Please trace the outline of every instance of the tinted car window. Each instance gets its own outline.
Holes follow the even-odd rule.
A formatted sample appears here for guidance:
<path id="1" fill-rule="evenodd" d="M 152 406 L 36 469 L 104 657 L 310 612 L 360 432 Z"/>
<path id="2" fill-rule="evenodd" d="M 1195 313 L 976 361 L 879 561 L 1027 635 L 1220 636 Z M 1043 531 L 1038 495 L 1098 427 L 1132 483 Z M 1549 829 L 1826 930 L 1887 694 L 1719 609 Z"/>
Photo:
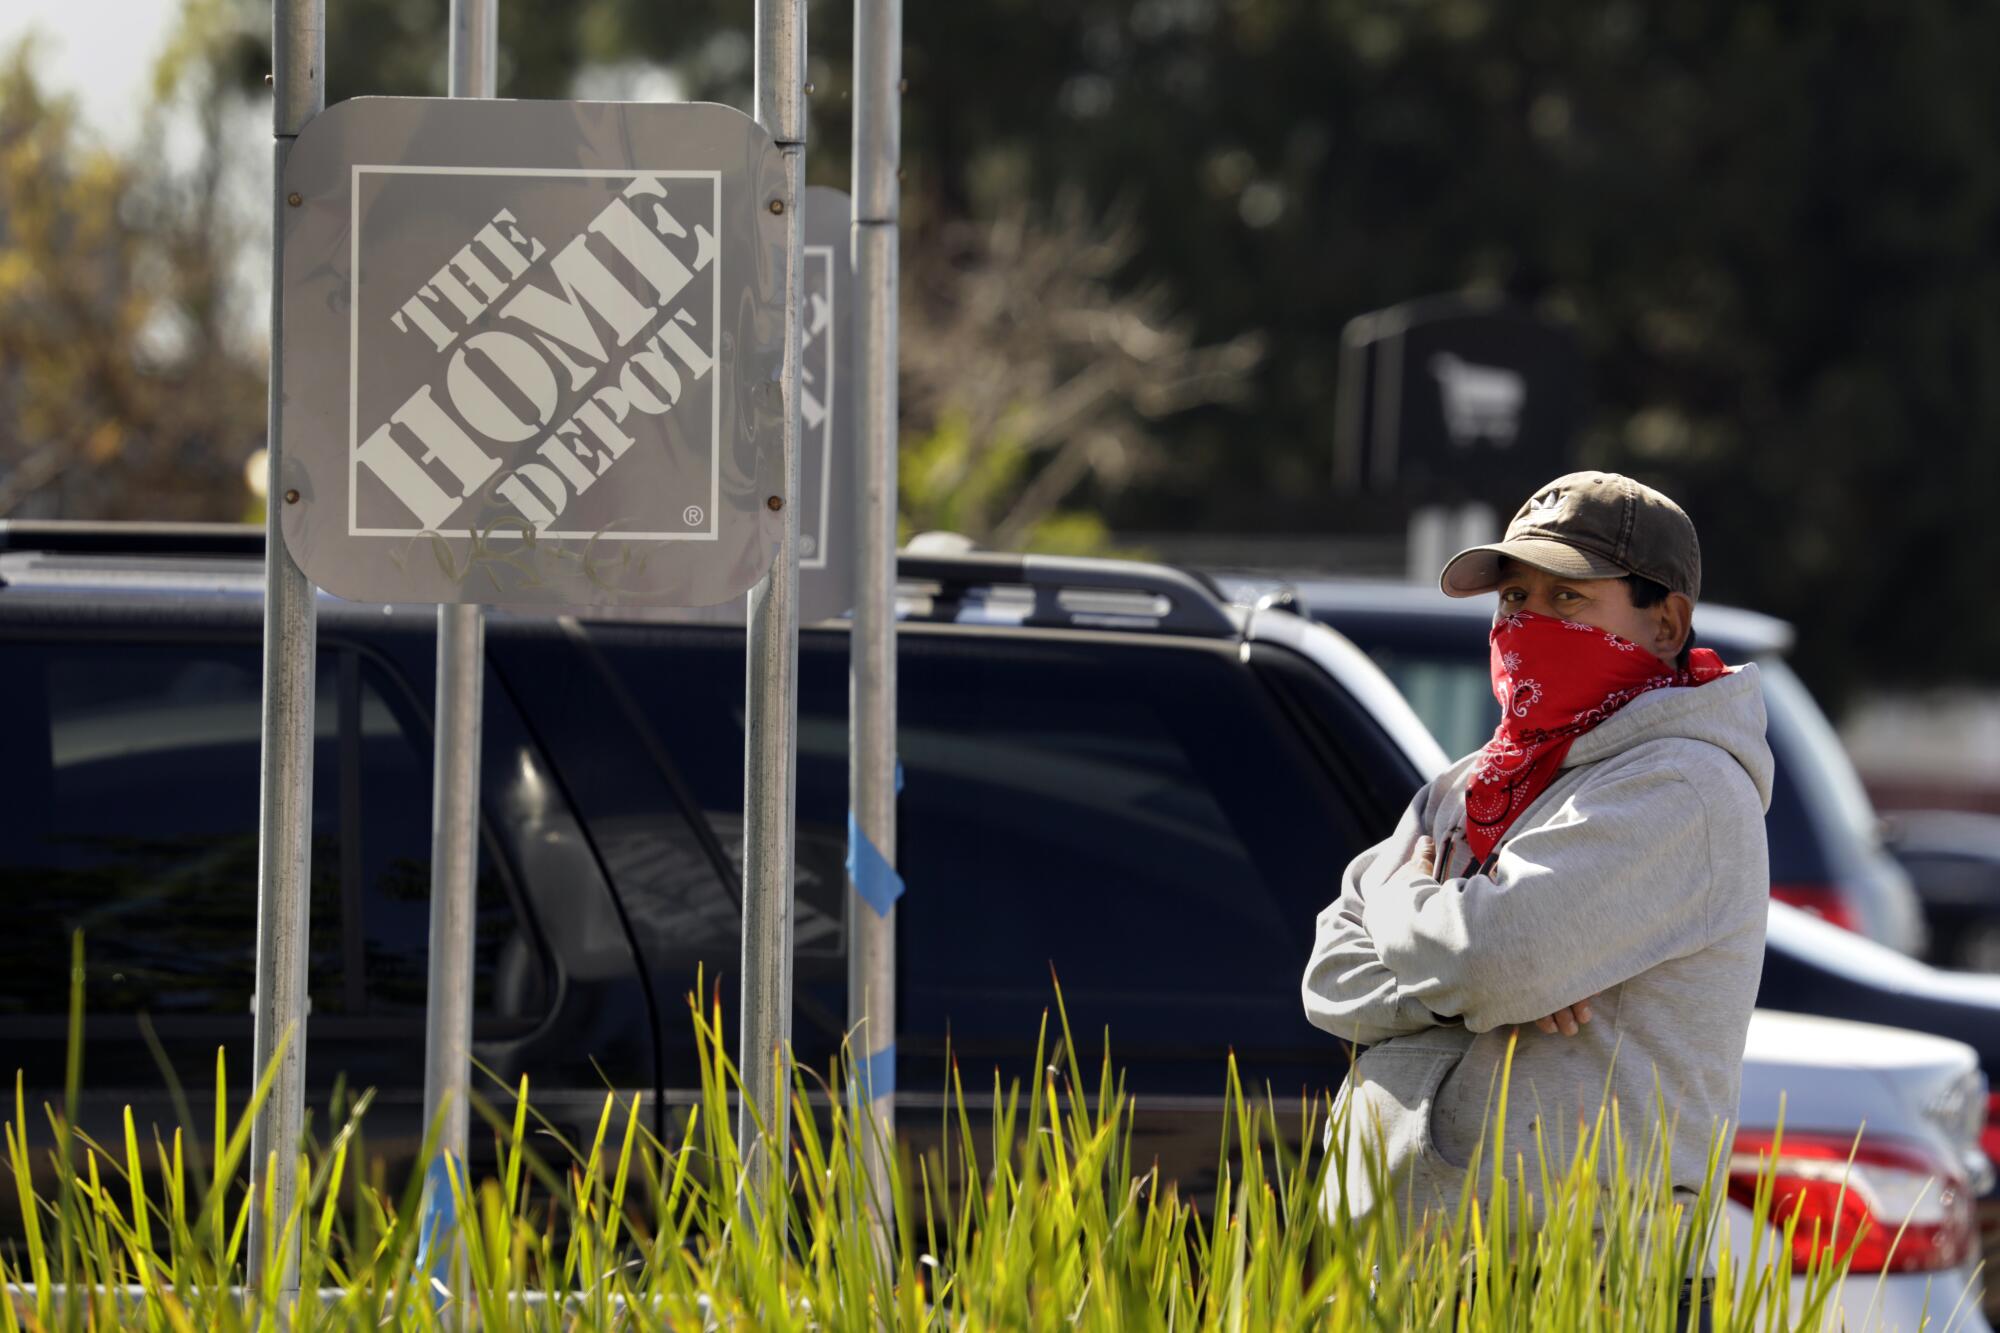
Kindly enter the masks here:
<path id="1" fill-rule="evenodd" d="M 741 635 L 694 630 L 669 634 L 593 626 L 592 635 L 617 682 L 609 688 L 596 675 L 594 658 L 557 639 L 508 645 L 507 667 L 534 701 L 537 722 L 609 872 L 620 887 L 654 964 L 697 961 L 736 963 L 741 913 L 727 880 L 741 874 L 743 779 L 743 652 Z M 811 686 L 801 684 L 800 787 L 795 937 L 801 957 L 843 957 L 842 895 L 845 848 L 845 711 L 839 712 L 839 742 L 830 748 L 815 721 L 826 716 L 825 668 L 839 667 L 844 692 L 844 641 L 838 655 L 817 654 L 802 642 L 801 661 L 814 664 Z M 543 684 L 579 678 L 590 687 L 549 690 Z M 725 858 L 730 875 L 720 874 L 714 855 Z"/>
<path id="2" fill-rule="evenodd" d="M 60 1014 L 67 1005 L 68 934 L 78 928 L 86 935 L 86 991 L 92 1011 L 246 1015 L 253 984 L 259 788 L 260 656 L 256 645 L 15 644 L 0 649 L 0 730 L 7 737 L 5 834 L 0 836 L 0 887 L 17 931 L 41 944 L 14 957 L 0 988 L 0 1011 Z M 313 812 L 314 862 L 311 988 L 327 1013 L 341 1008 L 338 877 L 331 864 L 337 826 L 329 793 L 319 789 Z M 323 682 L 319 709 L 331 719 L 331 695 Z"/>
<path id="3" fill-rule="evenodd" d="M 489 644 L 559 776 L 618 899 L 580 898 L 569 905 L 602 937 L 617 939 L 628 922 L 656 982 L 664 1040 L 679 1059 L 693 1039 L 682 998 L 700 975 L 721 994 L 726 1023 L 733 1024 L 740 980 L 740 878 L 742 857 L 744 653 L 741 631 L 590 625 L 588 650 L 559 633 L 526 624 L 509 628 Z M 799 767 L 794 916 L 796 1016 L 794 1034 L 801 1057 L 819 1063 L 836 1048 L 845 1025 L 846 642 L 810 634 L 801 637 Z"/>
<path id="4" fill-rule="evenodd" d="M 1490 684 L 1486 625 L 1472 618 L 1446 617 L 1424 618 L 1366 613 L 1323 612 L 1315 608 L 1315 614 L 1368 654 L 1399 689 L 1448 755 L 1455 760 L 1485 745 L 1500 717 Z"/>
<path id="5" fill-rule="evenodd" d="M 1320 665 L 1301 653 L 1275 643 L 1254 641 L 1249 644 L 1248 663 L 1285 710 L 1290 726 L 1309 744 L 1318 762 L 1334 780 L 1342 798 L 1328 812 L 1328 817 L 1341 822 L 1348 842 L 1366 847 L 1398 821 L 1423 779 L 1412 759 L 1373 713 Z"/>
<path id="6" fill-rule="evenodd" d="M 433 738 L 427 721 L 398 682 L 379 663 L 355 653 L 340 653 L 337 663 L 322 659 L 321 694 L 333 674 L 340 704 L 342 799 L 353 803 L 339 853 L 343 888 L 359 909 L 367 1012 L 421 1016 L 427 1004 L 432 825 Z M 474 1009 L 484 1015 L 494 1008 L 495 978 L 505 951 L 529 948 L 489 841 L 480 850 L 474 931 Z M 540 968 L 518 968 L 508 1007 L 510 1017 L 530 1017 L 541 1009 Z M 314 798 L 336 767 L 322 758 Z M 522 977 L 532 994 L 522 995 Z"/>
<path id="7" fill-rule="evenodd" d="M 897 907 L 900 989 L 898 1046 L 906 1078 L 921 1086 L 949 1031 L 961 1053 L 1010 1056 L 1029 1048 L 1052 998 L 1051 965 L 1086 1037 L 1110 1025 L 1114 1052 L 1186 1057 L 1202 1092 L 1216 1091 L 1216 1055 L 1228 1042 L 1333 1061 L 1300 1012 L 1297 989 L 1318 910 L 1337 893 L 1337 876 L 1354 848 L 1329 781 L 1270 696 L 1229 647 L 904 632 L 899 645 L 899 739 L 906 782 L 899 804 L 900 869 L 910 888 Z M 593 631 L 691 792 L 733 849 L 742 799 L 743 650 L 740 635 L 694 630 L 651 632 L 622 627 Z M 844 634 L 802 635 L 799 692 L 799 940 L 839 939 L 847 801 L 847 644 Z M 661 846 L 689 836 L 663 788 L 642 799 L 627 763 L 598 750 L 596 776 L 571 778 L 578 801 L 652 818 Z M 802 1001 L 844 1015 L 844 968 L 802 955 L 797 985 Z M 712 917 L 735 916 L 708 881 Z M 1353 821 L 1380 837 L 1378 816 Z M 810 1037 L 814 1020 L 803 1014 L 794 1029 Z"/>
<path id="8" fill-rule="evenodd" d="M 1833 877 L 1828 858 L 1811 821 L 1805 798 L 1795 779 L 1784 736 L 1775 726 L 1768 737 L 1774 756 L 1772 803 L 1766 818 L 1770 871 L 1774 884 L 1824 884 Z"/>
<path id="9" fill-rule="evenodd" d="M 1362 644 L 1435 735 L 1446 753 L 1456 759 L 1482 747 L 1492 735 L 1500 717 L 1484 658 L 1452 657 L 1388 648 L 1372 649 Z"/>
<path id="10" fill-rule="evenodd" d="M 1355 849 L 1326 816 L 1337 800 L 1269 696 L 1232 652 L 1164 645 L 1089 645 L 1029 640 L 983 642 L 942 636 L 905 643 L 900 669 L 902 758 L 908 775 L 902 803 L 902 869 L 910 884 L 902 935 L 905 1030 L 940 1035 L 947 1015 L 954 1035 L 971 1044 L 1024 1039 L 1049 1001 L 1051 965 L 1085 1028 L 1109 1024 L 1112 1044 L 1172 1047 L 1202 1059 L 1263 1026 L 1262 1044 L 1309 1046 L 1296 989 L 1318 910 L 1337 893 L 1337 876 Z"/>
<path id="11" fill-rule="evenodd" d="M 24 937 L 55 943 L 79 927 L 86 933 L 86 992 L 91 1011 L 247 1017 L 254 977 L 261 715 L 261 652 L 255 642 L 166 643 L 109 640 L 6 643 L 0 650 L 0 731 L 9 741 L 0 781 L 8 816 L 0 833 L 0 888 Z M 423 1010 L 428 945 L 430 766 L 428 731 L 375 664 L 332 650 L 321 653 L 317 678 L 309 986 L 315 1016 Z M 0 1013 L 61 1013 L 67 1002 L 67 951 L 58 945 L 24 952 L 0 982 Z M 475 984 L 480 1005 L 489 999 L 494 961 L 514 930 L 514 913 L 502 883 L 482 880 Z"/>

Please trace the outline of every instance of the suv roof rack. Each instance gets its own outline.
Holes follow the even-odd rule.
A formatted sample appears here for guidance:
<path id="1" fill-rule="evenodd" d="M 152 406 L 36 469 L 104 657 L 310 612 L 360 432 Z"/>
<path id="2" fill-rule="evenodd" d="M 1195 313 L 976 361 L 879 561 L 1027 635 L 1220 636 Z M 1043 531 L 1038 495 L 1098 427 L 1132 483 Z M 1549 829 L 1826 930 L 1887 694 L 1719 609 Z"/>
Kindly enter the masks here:
<path id="1" fill-rule="evenodd" d="M 1199 581 L 1224 605 L 1253 610 L 1278 609 L 1311 618 L 1304 608 L 1296 584 L 1291 578 L 1266 573 L 1220 568 L 1190 568 L 1188 572 Z"/>
<path id="2" fill-rule="evenodd" d="M 104 555 L 198 555 L 262 557 L 265 537 L 263 527 L 251 524 L 34 520 L 0 520 L 0 552 L 28 552 Z"/>
<path id="3" fill-rule="evenodd" d="M 1215 595 L 1194 576 L 1167 566 L 1119 560 L 982 553 L 945 556 L 904 553 L 899 556 L 898 616 L 905 620 L 1016 625 L 1031 628 L 1145 629 L 1198 637 L 1237 638 L 1241 631 Z"/>
<path id="4" fill-rule="evenodd" d="M 1028 628 L 1139 629 L 1198 637 L 1235 638 L 1241 634 L 1217 589 L 1199 577 L 1168 566 L 1120 560 L 989 553 L 941 554 L 902 552 L 898 558 L 898 617 L 907 621 L 1014 625 Z M 0 551 L 92 556 L 198 556 L 262 558 L 265 529 L 253 524 L 0 520 Z"/>

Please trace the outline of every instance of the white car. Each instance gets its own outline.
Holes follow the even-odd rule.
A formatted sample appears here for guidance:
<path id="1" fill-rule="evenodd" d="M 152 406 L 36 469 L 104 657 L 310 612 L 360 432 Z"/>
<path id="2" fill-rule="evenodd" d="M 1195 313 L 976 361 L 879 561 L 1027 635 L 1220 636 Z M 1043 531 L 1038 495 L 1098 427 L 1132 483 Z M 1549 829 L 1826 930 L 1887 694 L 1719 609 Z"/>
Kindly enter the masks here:
<path id="1" fill-rule="evenodd" d="M 1979 1240 L 1973 1200 L 1991 1186 L 1992 1167 L 1978 1148 L 1987 1090 L 1973 1050 L 1959 1041 L 1870 1024 L 1761 1010 L 1754 1013 L 1746 1044 L 1737 1136 L 1730 1165 L 1729 1243 L 1738 1260 L 1747 1259 L 1753 1235 L 1748 1201 L 1781 1122 L 1772 1229 L 1796 1209 L 1795 1270 L 1814 1253 L 1813 1222 L 1820 1221 L 1822 1242 L 1832 1237 L 1836 1218 L 1841 1247 L 1860 1241 L 1827 1328 L 1987 1332 L 1978 1270 Z"/>

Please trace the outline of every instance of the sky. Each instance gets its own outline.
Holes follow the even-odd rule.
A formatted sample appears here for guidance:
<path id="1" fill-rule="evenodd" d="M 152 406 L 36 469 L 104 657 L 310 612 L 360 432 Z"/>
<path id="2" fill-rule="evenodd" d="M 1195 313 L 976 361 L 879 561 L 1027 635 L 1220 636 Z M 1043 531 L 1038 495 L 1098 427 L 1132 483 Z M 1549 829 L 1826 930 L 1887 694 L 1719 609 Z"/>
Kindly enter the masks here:
<path id="1" fill-rule="evenodd" d="M 46 89 L 75 96 L 85 123 L 113 143 L 130 139 L 148 95 L 153 61 L 172 29 L 179 12 L 179 0 L 0 0 L 0 51 L 8 51 L 31 30 L 40 33 L 37 71 Z"/>
<path id="2" fill-rule="evenodd" d="M 32 33 L 37 43 L 36 74 L 46 92 L 74 97 L 86 129 L 114 149 L 130 149 L 136 141 L 150 97 L 153 63 L 175 30 L 184 0 L 0 0 L 0 56 Z M 225 209 L 253 228 L 261 229 L 269 192 L 269 112 L 260 105 L 242 110 L 241 145 L 225 185 Z M 590 70 L 579 81 L 577 96 L 602 99 L 675 100 L 685 94 L 669 72 L 633 62 Z M 241 254 L 242 313 L 246 333 L 261 337 L 267 308 L 268 262 L 256 246 Z M 190 157 L 200 148 L 191 126 L 169 114 L 160 144 L 171 162 Z"/>

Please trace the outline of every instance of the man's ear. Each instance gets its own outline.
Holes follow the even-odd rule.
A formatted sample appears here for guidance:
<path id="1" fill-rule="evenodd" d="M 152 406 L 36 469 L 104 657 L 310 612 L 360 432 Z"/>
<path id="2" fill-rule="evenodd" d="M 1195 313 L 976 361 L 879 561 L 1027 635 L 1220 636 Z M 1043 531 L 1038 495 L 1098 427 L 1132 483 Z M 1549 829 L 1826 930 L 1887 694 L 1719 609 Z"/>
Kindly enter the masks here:
<path id="1" fill-rule="evenodd" d="M 1668 656 L 1677 655 L 1687 642 L 1691 627 L 1693 603 L 1687 595 L 1671 591 L 1656 609 L 1657 648 Z"/>

